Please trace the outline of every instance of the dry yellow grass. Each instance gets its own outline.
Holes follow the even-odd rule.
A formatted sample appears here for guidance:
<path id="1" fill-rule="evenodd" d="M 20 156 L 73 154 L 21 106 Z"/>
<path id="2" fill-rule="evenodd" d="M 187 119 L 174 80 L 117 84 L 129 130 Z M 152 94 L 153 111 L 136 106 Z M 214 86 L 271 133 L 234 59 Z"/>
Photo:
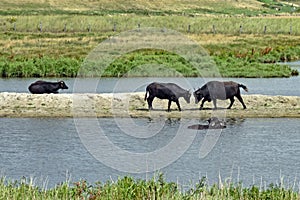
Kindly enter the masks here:
<path id="1" fill-rule="evenodd" d="M 144 10 L 148 10 L 152 11 L 159 10 L 169 11 L 167 10 L 178 11 L 183 11 L 187 9 L 194 9 L 198 8 L 209 9 L 219 9 L 223 7 L 243 8 L 254 9 L 262 9 L 261 3 L 255 0 L 245 0 L 241 1 L 233 0 L 188 0 L 152 0 L 148 1 L 142 0 L 81 0 L 11 0 L 2 0 L 0 3 L 0 9 L 6 10 L 7 9 L 26 9 L 30 8 L 39 9 L 48 9 L 71 10 L 83 11 L 94 10 L 137 10 L 135 9 Z"/>
<path id="2" fill-rule="evenodd" d="M 263 43 L 268 43 L 273 45 L 277 44 L 273 41 L 287 41 L 292 40 L 296 41 L 300 40 L 300 36 L 296 35 L 295 36 L 285 35 L 263 35 L 253 34 L 237 35 L 211 34 L 191 34 L 187 36 L 201 45 L 209 45 L 214 44 L 218 45 L 223 44 L 237 44 L 242 42 L 243 40 L 249 42 L 247 43 L 260 44 L 263 46 L 267 46 L 268 45 Z"/>

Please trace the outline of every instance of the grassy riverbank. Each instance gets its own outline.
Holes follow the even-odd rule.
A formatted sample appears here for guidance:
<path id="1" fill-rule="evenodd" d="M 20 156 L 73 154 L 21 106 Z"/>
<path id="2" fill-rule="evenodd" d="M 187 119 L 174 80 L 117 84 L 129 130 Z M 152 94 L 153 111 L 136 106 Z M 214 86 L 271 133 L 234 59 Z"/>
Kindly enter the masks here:
<path id="1" fill-rule="evenodd" d="M 235 183 L 227 182 L 218 184 L 208 185 L 204 176 L 197 184 L 189 186 L 183 192 L 180 184 L 173 182 L 167 182 L 164 178 L 162 174 L 149 180 L 137 180 L 131 177 L 124 177 L 114 181 L 108 181 L 104 183 L 96 183 L 95 185 L 91 185 L 85 181 L 76 182 L 72 184 L 64 183 L 48 190 L 36 186 L 31 182 L 25 179 L 21 181 L 10 182 L 2 178 L 0 182 L 1 199 L 11 199 L 15 200 L 34 199 L 82 199 L 97 200 L 106 199 L 121 200 L 126 199 L 130 200 L 151 199 L 164 200 L 168 199 L 177 200 L 216 199 L 225 200 L 229 199 L 236 200 L 242 199 L 247 200 L 266 200 L 270 199 L 285 200 L 299 199 L 299 193 L 292 187 L 285 187 L 282 182 L 278 185 L 270 184 L 269 186 L 261 188 L 261 187 L 254 185 L 250 187 L 243 187 L 241 183 L 233 184 Z"/>

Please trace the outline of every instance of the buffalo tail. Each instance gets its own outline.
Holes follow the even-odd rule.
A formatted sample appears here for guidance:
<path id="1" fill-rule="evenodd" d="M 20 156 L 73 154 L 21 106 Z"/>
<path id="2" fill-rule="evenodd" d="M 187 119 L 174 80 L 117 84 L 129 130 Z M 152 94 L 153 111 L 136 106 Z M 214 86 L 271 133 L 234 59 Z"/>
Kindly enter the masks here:
<path id="1" fill-rule="evenodd" d="M 147 98 L 148 88 L 146 88 L 146 91 L 144 100 L 146 101 Z"/>

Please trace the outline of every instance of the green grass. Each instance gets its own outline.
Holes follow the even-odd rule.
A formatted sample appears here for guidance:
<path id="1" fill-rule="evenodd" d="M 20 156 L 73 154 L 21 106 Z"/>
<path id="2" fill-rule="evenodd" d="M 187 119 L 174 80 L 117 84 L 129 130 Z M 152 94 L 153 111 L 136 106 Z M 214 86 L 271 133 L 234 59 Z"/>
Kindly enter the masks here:
<path id="1" fill-rule="evenodd" d="M 103 70 L 101 68 L 103 60 L 99 60 L 99 63 L 83 64 L 82 59 L 78 59 L 65 56 L 50 57 L 41 55 L 37 57 L 29 58 L 18 56 L 8 59 L 5 57 L 0 58 L 0 76 L 5 77 L 74 77 L 78 76 L 83 77 L 121 77 L 125 76 L 136 77 L 158 76 L 163 77 L 181 76 L 190 77 L 202 76 L 209 77 L 214 77 L 220 74 L 224 77 L 289 77 L 294 73 L 291 68 L 285 65 L 273 64 L 277 61 L 280 61 L 280 57 L 271 55 L 266 57 L 252 55 L 254 56 L 247 55 L 244 57 L 238 57 L 234 54 L 221 54 L 212 56 L 211 59 L 199 61 L 201 68 L 195 68 L 186 60 L 180 56 L 168 51 L 153 50 L 141 50 L 123 55 L 115 60 Z M 288 57 L 292 55 L 287 53 Z"/>
<path id="2" fill-rule="evenodd" d="M 258 200 L 256 199 L 265 200 L 271 199 L 282 200 L 286 200 L 299 199 L 299 193 L 294 190 L 294 188 L 285 187 L 282 183 L 278 185 L 271 184 L 267 187 L 261 188 L 257 186 L 244 187 L 241 183 L 233 184 L 235 183 L 227 182 L 218 184 L 208 185 L 205 176 L 196 184 L 182 190 L 182 187 L 177 183 L 165 181 L 163 174 L 161 174 L 149 180 L 137 179 L 127 176 L 126 176 L 115 181 L 108 181 L 104 183 L 99 182 L 93 185 L 90 184 L 83 180 L 74 183 L 70 185 L 69 183 L 63 183 L 50 189 L 42 188 L 35 186 L 32 179 L 26 180 L 25 178 L 20 181 L 10 181 L 3 178 L 0 181 L 0 199 L 7 199 L 15 200 L 34 199 L 82 199 L 97 200 L 106 199 L 121 200 L 125 199 L 130 200 L 151 199 L 164 200 L 168 199 L 177 200 L 194 200 L 199 199 L 212 200 L 216 199 L 225 200 L 229 199 L 236 200 Z"/>
<path id="3" fill-rule="evenodd" d="M 64 57 L 57 58 L 43 57 L 37 58 L 27 59 L 21 58 L 13 58 L 12 60 L 0 59 L 0 75 L 3 77 L 76 77 L 78 70 L 80 66 L 80 62 L 75 59 Z"/>
<path id="4" fill-rule="evenodd" d="M 186 76 L 190 77 L 203 76 L 207 76 L 211 77 L 218 76 L 214 70 L 215 63 L 220 74 L 224 77 L 246 77 L 250 78 L 257 77 L 287 77 L 291 76 L 291 68 L 285 65 L 271 64 L 267 64 L 256 61 L 254 58 L 238 58 L 234 55 L 216 56 L 214 64 L 213 60 L 202 61 L 202 69 L 196 69 L 185 59 L 173 53 L 159 50 L 143 50 L 126 54 L 118 58 L 103 71 L 99 68 L 97 64 L 93 64 L 87 67 L 86 66 L 81 68 L 82 61 L 76 59 L 65 57 L 60 57 L 54 58 L 43 56 L 36 58 L 31 58 L 15 57 L 9 60 L 5 58 L 0 59 L 0 75 L 3 77 L 74 77 L 78 76 L 85 77 L 118 77 L 129 76 L 133 77 L 154 76 L 168 77 L 177 76 Z M 78 73 L 80 69 L 81 73 L 79 75 Z M 259 59 L 266 60 L 260 57 Z"/>
<path id="5" fill-rule="evenodd" d="M 180 76 L 182 75 L 191 77 L 200 75 L 198 70 L 193 67 L 189 62 L 180 56 L 173 53 L 161 50 L 151 50 L 142 50 L 130 53 L 120 57 L 110 64 L 107 68 L 103 74 L 103 76 L 129 76 L 133 77 L 149 76 L 157 77 L 170 76 Z"/>

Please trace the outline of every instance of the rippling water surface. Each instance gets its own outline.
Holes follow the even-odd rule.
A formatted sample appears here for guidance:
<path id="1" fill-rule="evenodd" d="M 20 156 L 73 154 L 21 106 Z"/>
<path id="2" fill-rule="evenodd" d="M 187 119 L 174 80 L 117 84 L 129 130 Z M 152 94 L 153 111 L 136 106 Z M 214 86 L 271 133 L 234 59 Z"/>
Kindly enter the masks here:
<path id="1" fill-rule="evenodd" d="M 180 129 L 181 124 L 206 124 L 206 121 L 194 121 L 170 119 L 163 119 L 153 120 L 144 118 L 138 119 L 118 119 L 119 123 L 114 119 L 97 119 L 107 139 L 115 146 L 125 151 L 142 154 L 155 152 L 168 146 L 179 133 L 193 138 L 186 151 L 176 160 L 157 170 L 164 173 L 167 179 L 184 184 L 196 183 L 203 176 L 207 176 L 209 183 L 217 183 L 220 174 L 223 179 L 231 177 L 234 182 L 242 181 L 245 185 L 278 182 L 281 175 L 289 184 L 293 184 L 294 180 L 298 182 L 300 174 L 300 133 L 300 119 L 228 119 L 227 128 L 222 131 L 211 151 L 203 158 L 199 156 L 200 150 L 204 140 L 213 135 L 204 130 L 194 130 Z M 116 180 L 118 176 L 131 175 L 138 178 L 147 178 L 152 176 L 154 172 L 138 173 L 119 171 L 119 166 L 111 167 L 104 165 L 101 160 L 95 158 L 82 143 L 73 119 L 65 119 L 8 118 L 1 118 L 0 129 L 0 168 L 2 175 L 10 179 L 19 179 L 23 177 L 34 177 L 37 184 L 47 183 L 49 188 L 65 180 L 77 181 L 84 178 L 91 183 L 98 181 L 104 182 L 110 179 Z M 128 131 L 131 126 L 120 125 L 121 120 L 132 120 L 134 133 Z M 126 162 L 118 162 L 117 158 L 111 158 L 114 163 L 125 165 L 132 163 L 130 156 Z M 147 134 L 141 130 L 152 125 L 156 131 Z M 103 155 L 99 152 L 100 156 L 109 157 L 109 153 L 103 148 Z M 176 148 L 186 145 L 179 142 Z M 162 159 L 167 159 L 167 155 L 162 154 Z M 144 137 L 137 137 L 140 133 Z M 158 167 L 160 161 L 156 160 Z M 161 127 L 156 129 L 156 124 Z"/>
<path id="2" fill-rule="evenodd" d="M 300 76 L 285 78 L 250 78 L 252 79 L 244 78 L 225 78 L 221 79 L 217 78 L 146 78 L 84 78 L 65 78 L 64 80 L 69 87 L 69 90 L 60 90 L 61 93 L 71 93 L 75 92 L 98 93 L 125 92 L 144 92 L 147 85 L 153 81 L 164 82 L 173 82 L 178 84 L 182 87 L 192 91 L 200 87 L 208 81 L 213 80 L 225 80 L 223 81 L 232 80 L 241 83 L 247 86 L 249 90 L 249 94 L 277 95 L 296 96 L 300 96 L 300 91 L 298 87 L 300 84 Z M 13 78 L 11 79 L 0 79 L 0 92 L 28 92 L 28 86 L 32 83 L 39 79 L 34 78 L 24 79 Z M 56 79 L 44 79 L 42 80 L 55 81 L 59 81 Z M 243 90 L 242 93 L 246 93 Z"/>

